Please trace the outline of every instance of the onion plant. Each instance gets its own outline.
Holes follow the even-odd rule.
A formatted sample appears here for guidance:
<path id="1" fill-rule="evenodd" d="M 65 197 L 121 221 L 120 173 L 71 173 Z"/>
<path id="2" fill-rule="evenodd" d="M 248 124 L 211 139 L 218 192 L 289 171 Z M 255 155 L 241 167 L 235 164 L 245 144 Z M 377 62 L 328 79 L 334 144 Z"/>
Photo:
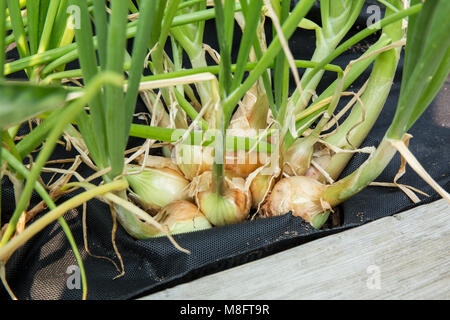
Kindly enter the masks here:
<path id="1" fill-rule="evenodd" d="M 449 195 L 426 172 L 406 147 L 407 132 L 435 97 L 450 72 L 450 38 L 445 34 L 449 28 L 450 1 L 384 0 L 378 3 L 385 8 L 385 15 L 380 21 L 350 36 L 350 32 L 364 5 L 364 0 L 320 0 L 320 23 L 307 19 L 315 0 L 286 1 L 272 0 L 139 0 L 68 0 L 28 1 L 9 0 L 0 2 L 0 112 L 2 176 L 7 175 L 14 187 L 16 206 L 9 221 L 3 221 L 0 244 L 0 265 L 2 269 L 14 251 L 50 223 L 58 219 L 82 269 L 85 298 L 87 290 L 82 261 L 71 232 L 61 215 L 95 197 L 109 204 L 113 215 L 132 237 L 143 239 L 165 235 L 177 246 L 171 235 L 245 221 L 254 212 L 261 218 L 291 213 L 320 228 L 337 205 L 356 194 L 377 178 L 397 151 L 443 197 L 449 200 Z M 62 184 L 44 185 L 40 176 L 61 137 L 75 146 L 81 160 L 93 170 L 92 177 L 83 177 L 71 170 L 60 170 Z M 404 44 L 406 48 L 400 96 L 394 118 L 379 147 L 360 148 L 380 114 L 390 92 Z M 294 33 L 305 29 L 315 31 L 316 50 L 309 60 L 294 59 L 288 41 Z M 366 52 L 343 68 L 331 63 L 349 48 L 377 32 L 379 37 Z M 25 227 L 20 228 L 18 222 L 44 206 L 30 209 L 29 204 L 33 190 L 40 195 L 49 211 L 40 215 Z M 341 173 L 353 155 L 359 152 L 370 152 L 368 159 L 352 173 L 340 179 Z M 144 103 L 150 116 L 147 126 L 134 122 L 138 99 Z M 370 67 L 370 75 L 365 85 L 354 92 L 345 91 Z M 316 91 L 326 71 L 335 74 L 337 79 L 321 92 Z M 205 43 L 205 33 L 210 31 L 215 25 L 217 48 Z M 65 202 L 58 202 L 60 195 L 79 188 L 86 190 Z M 35 123 L 27 135 L 18 138 L 18 129 L 29 121 Z M 20 72 L 26 79 L 20 83 L 4 78 Z M 128 145 L 130 137 L 144 138 L 142 145 Z M 5 52 L 17 51 L 17 59 L 6 60 Z M 351 102 L 341 110 L 343 96 L 352 96 Z M 97 176 L 103 179 L 97 186 L 91 183 Z M 289 87 L 292 76 L 296 86 Z M 74 176 L 79 182 L 68 182 Z M 301 78 L 298 69 L 304 70 Z"/>

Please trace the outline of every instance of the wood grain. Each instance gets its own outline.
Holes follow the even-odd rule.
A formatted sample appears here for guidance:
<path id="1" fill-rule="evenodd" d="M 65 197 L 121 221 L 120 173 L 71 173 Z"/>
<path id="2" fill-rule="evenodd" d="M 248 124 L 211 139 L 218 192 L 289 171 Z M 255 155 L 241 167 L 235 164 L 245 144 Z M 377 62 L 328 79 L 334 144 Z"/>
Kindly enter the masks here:
<path id="1" fill-rule="evenodd" d="M 443 199 L 430 204 L 421 206 L 391 217 L 387 217 L 347 231 L 320 239 L 274 255 L 153 294 L 142 299 L 329 299 L 450 299 L 450 293 L 450 207 Z"/>

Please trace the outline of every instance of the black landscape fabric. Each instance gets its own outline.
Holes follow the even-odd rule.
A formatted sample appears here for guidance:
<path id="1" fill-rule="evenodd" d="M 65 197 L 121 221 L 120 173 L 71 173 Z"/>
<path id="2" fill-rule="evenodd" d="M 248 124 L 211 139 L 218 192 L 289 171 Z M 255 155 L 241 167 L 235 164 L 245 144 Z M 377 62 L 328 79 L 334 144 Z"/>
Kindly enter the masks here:
<path id="1" fill-rule="evenodd" d="M 133 240 L 119 225 L 116 235 L 116 243 L 124 264 L 124 275 L 116 278 L 120 273 L 110 260 L 88 256 L 83 243 L 82 220 L 82 207 L 67 213 L 65 217 L 76 239 L 86 268 L 88 285 L 88 299 L 129 299 L 160 290 L 238 265 L 335 233 L 433 201 L 439 198 L 429 186 L 408 167 L 407 172 L 399 181 L 428 193 L 430 197 L 419 195 L 421 202 L 415 205 L 400 189 L 385 187 L 369 187 L 341 205 L 334 214 L 333 223 L 329 222 L 322 230 L 315 230 L 302 220 L 289 214 L 267 219 L 260 219 L 213 229 L 175 236 L 176 241 L 184 248 L 190 250 L 191 254 L 180 252 L 165 237 L 146 240 Z M 82 290 L 77 288 L 71 277 L 77 262 L 60 226 L 54 222 L 16 252 L 6 265 L 8 282 L 19 299 L 82 299 Z M 410 149 L 435 180 L 446 189 L 450 190 L 449 164 L 450 110 L 448 106 L 450 99 L 450 84 L 448 80 L 430 107 L 409 132 L 414 136 L 410 144 Z M 87 204 L 87 237 L 89 249 L 93 255 L 108 257 L 120 268 L 120 263 L 111 242 L 112 219 L 107 205 L 94 199 Z M 402 63 L 400 63 L 394 85 L 383 111 L 363 146 L 377 146 L 393 117 L 399 93 Z M 314 33 L 302 31 L 295 34 L 290 43 L 295 58 L 308 59 L 314 50 Z M 349 50 L 334 62 L 344 67 L 350 60 L 357 58 L 378 35 L 378 33 L 356 47 Z M 11 184 L 4 177 L 2 195 L 2 217 L 15 210 Z M 401 163 L 398 154 L 376 181 L 391 183 Z M 367 156 L 355 155 L 342 176 L 352 172 Z M 368 69 L 349 90 L 356 90 L 360 88 L 370 73 Z M 335 75 L 327 72 L 318 91 L 335 79 Z M 60 147 L 55 153 L 54 158 L 67 158 L 71 156 Z M 216 38 L 213 24 L 208 30 L 208 37 Z M 361 26 L 365 24 L 367 17 L 362 15 L 357 23 Z M 39 196 L 33 195 L 31 206 L 40 202 Z M 140 139 L 131 139 L 130 144 L 142 143 Z M 7 295 L 3 290 L 0 296 L 6 299 Z M 69 199 L 68 195 L 61 198 L 60 202 Z M 355 26 L 353 33 L 361 29 Z"/>

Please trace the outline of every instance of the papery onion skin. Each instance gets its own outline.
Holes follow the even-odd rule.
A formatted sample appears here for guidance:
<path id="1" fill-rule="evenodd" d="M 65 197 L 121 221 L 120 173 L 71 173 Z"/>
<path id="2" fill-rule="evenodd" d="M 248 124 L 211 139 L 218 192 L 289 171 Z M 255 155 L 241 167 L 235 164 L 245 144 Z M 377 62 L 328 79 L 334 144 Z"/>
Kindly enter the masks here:
<path id="1" fill-rule="evenodd" d="M 214 158 L 213 148 L 209 147 L 195 146 L 180 144 L 176 146 L 176 161 L 179 168 L 184 175 L 188 180 L 193 180 L 196 176 L 200 175 L 205 172 L 211 170 Z"/>
<path id="2" fill-rule="evenodd" d="M 252 208 L 258 208 L 262 204 L 269 194 L 275 183 L 275 179 L 272 175 L 268 175 L 258 174 L 253 180 L 250 185 L 250 189 L 252 197 Z"/>
<path id="3" fill-rule="evenodd" d="M 234 176 L 244 178 L 248 177 L 251 173 L 263 165 L 269 160 L 268 155 L 264 153 L 248 152 L 243 153 L 239 152 L 227 152 L 225 160 L 225 170 Z"/>
<path id="4" fill-rule="evenodd" d="M 311 178 L 323 183 L 327 183 L 327 179 L 315 166 L 311 166 L 305 173 L 304 175 Z M 326 166 L 330 161 L 329 162 L 330 157 L 324 156 L 323 157 L 319 157 L 313 160 L 322 168 L 327 168 Z"/>
<path id="5" fill-rule="evenodd" d="M 199 208 L 213 225 L 218 226 L 226 225 L 241 222 L 247 219 L 249 215 L 251 207 L 251 196 L 250 192 L 244 190 L 245 181 L 241 178 L 234 178 L 232 184 L 227 183 L 226 189 L 223 195 L 219 195 L 212 189 L 198 193 L 197 198 Z"/>
<path id="6" fill-rule="evenodd" d="M 146 210 L 157 210 L 176 200 L 189 200 L 190 198 L 187 191 L 189 182 L 183 175 L 173 169 L 167 168 L 153 169 L 155 168 L 145 168 L 142 173 L 126 175 L 126 178 L 132 189 L 139 199 L 140 204 L 144 206 Z M 129 170 L 139 170 L 135 167 Z"/>
<path id="7" fill-rule="evenodd" d="M 168 227 L 171 234 L 177 234 L 190 232 L 208 229 L 213 227 L 207 219 L 205 215 L 191 202 L 183 200 L 179 200 L 171 203 L 164 207 L 156 217 L 163 217 L 163 220 L 159 222 Z M 162 233 L 157 236 L 162 236 L 165 234 Z"/>
<path id="8" fill-rule="evenodd" d="M 196 177 L 207 171 L 212 170 L 212 165 L 214 161 L 214 150 L 210 147 L 193 146 L 185 145 L 179 145 L 177 151 L 177 163 L 180 170 L 188 180 L 192 180 Z M 225 157 L 225 170 L 232 175 L 244 178 L 260 167 L 265 164 L 269 157 L 266 153 L 246 152 L 226 152 Z"/>
<path id="9" fill-rule="evenodd" d="M 312 160 L 314 160 L 316 164 L 325 170 L 328 166 L 330 162 L 331 158 L 331 154 L 329 150 L 325 148 L 320 151 L 316 153 L 315 151 L 315 153 Z M 325 183 L 327 180 L 323 175 L 316 167 L 312 166 L 303 174 L 308 177 L 312 178 L 320 182 Z"/>
<path id="10" fill-rule="evenodd" d="M 316 215 L 324 212 L 323 204 L 321 200 L 323 193 L 327 187 L 326 185 L 322 184 L 315 180 L 304 176 L 295 176 L 281 179 L 274 187 L 264 207 L 264 211 L 267 216 L 276 216 L 285 214 L 291 211 L 293 215 L 302 217 L 305 221 L 310 222 Z"/>
<path id="11" fill-rule="evenodd" d="M 235 176 L 246 178 L 253 172 L 260 167 L 270 161 L 270 156 L 265 152 L 251 150 L 247 151 L 241 150 L 240 151 L 230 152 L 226 152 L 225 157 L 225 170 Z M 231 123 L 229 128 L 227 130 L 227 135 L 237 137 L 252 137 L 250 138 L 258 137 L 259 131 L 251 126 L 247 121 L 246 117 L 243 115 L 237 118 L 234 117 L 240 112 L 244 112 L 241 107 L 236 112 Z M 270 139 L 266 138 L 266 141 L 270 142 Z M 266 117 L 267 113 L 265 113 Z"/>
<path id="12" fill-rule="evenodd" d="M 283 172 L 284 172 L 291 176 L 300 176 L 305 174 L 310 167 L 312 157 L 314 149 L 311 139 L 306 138 L 302 138 L 296 140 L 285 152 L 283 156 L 284 163 L 283 168 Z"/>

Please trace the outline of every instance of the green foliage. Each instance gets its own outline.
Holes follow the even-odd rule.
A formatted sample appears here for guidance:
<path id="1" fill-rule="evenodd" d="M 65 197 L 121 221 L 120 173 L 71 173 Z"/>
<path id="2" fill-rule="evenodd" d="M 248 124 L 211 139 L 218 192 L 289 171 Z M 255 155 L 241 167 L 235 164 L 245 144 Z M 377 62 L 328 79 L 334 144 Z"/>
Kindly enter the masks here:
<path id="1" fill-rule="evenodd" d="M 410 21 L 405 57 L 405 61 L 403 73 L 403 78 L 398 105 L 392 124 L 387 133 L 388 138 L 401 139 L 403 135 L 415 122 L 430 104 L 442 86 L 447 77 L 450 72 L 450 38 L 447 31 L 450 30 L 450 20 L 447 18 L 450 13 L 450 2 L 443 0 L 437 0 L 435 1 L 426 1 L 420 13 Z"/>
<path id="2" fill-rule="evenodd" d="M 45 87 L 33 85 L 25 83 L 0 82 L 0 128 L 7 128 L 37 116 L 42 113 L 64 106 L 67 95 L 67 91 L 60 87 Z"/>

